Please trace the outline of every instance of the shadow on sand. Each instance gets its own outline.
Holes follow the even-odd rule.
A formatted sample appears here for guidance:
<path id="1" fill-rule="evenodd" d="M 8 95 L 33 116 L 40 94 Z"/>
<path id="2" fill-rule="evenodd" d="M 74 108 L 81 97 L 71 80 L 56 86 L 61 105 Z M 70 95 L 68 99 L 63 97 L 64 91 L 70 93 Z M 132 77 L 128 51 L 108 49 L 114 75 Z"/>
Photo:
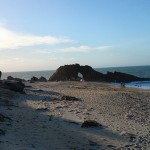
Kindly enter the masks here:
<path id="1" fill-rule="evenodd" d="M 24 104 L 26 103 L 26 100 L 30 100 L 34 102 L 43 101 L 48 101 L 52 102 L 53 99 L 63 94 L 64 93 L 59 93 L 51 91 L 26 90 L 27 93 L 22 95 L 18 94 L 20 96 L 20 100 L 18 102 L 18 107 L 16 108 L 13 107 L 11 111 L 6 108 L 1 108 L 5 106 L 0 106 L 0 110 L 5 109 L 7 114 L 13 119 L 12 124 L 9 128 L 8 135 L 13 134 L 13 138 L 7 138 L 7 132 L 6 137 L 0 136 L 0 146 L 2 150 L 7 146 L 7 150 L 10 150 L 14 145 L 14 148 L 19 150 L 21 146 L 23 149 L 49 150 L 53 150 L 57 149 L 64 150 L 62 149 L 69 150 L 95 150 L 93 149 L 102 150 L 117 149 L 117 147 L 111 143 L 114 143 L 111 141 L 117 141 L 126 142 L 128 141 L 118 134 L 113 132 L 106 127 L 100 128 L 81 128 L 81 123 L 75 123 L 63 118 L 61 115 L 58 116 L 53 113 L 55 112 L 50 111 L 51 107 L 48 109 L 38 111 L 35 109 Z M 60 111 L 61 113 L 63 108 L 62 107 Z M 10 148 L 8 145 L 11 144 Z M 7 139 L 7 143 L 5 140 Z"/>

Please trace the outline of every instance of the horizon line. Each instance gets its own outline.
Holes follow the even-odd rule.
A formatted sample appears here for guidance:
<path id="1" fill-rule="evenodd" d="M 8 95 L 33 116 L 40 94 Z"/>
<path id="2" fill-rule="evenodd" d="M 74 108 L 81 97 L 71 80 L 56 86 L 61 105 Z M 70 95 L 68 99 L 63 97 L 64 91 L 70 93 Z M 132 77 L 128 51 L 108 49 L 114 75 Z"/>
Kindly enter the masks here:
<path id="1" fill-rule="evenodd" d="M 90 66 L 94 69 L 100 69 L 101 68 L 102 69 L 107 68 L 105 69 L 110 68 L 120 68 L 133 67 L 139 67 L 150 66 L 150 65 L 135 65 L 133 66 L 118 66 L 114 67 L 116 66 L 112 67 L 94 67 Z M 36 72 L 49 71 L 54 71 L 58 69 L 59 67 L 57 69 L 47 70 L 48 69 L 44 70 L 29 70 L 25 71 L 27 70 L 23 71 L 15 71 L 1 72 L 4 73 L 11 73 L 24 72 Z M 80 66 L 84 66 L 86 65 L 82 65 Z M 63 65 L 62 65 L 60 66 L 65 66 Z M 76 63 L 75 62 L 75 64 L 76 64 Z M 65 65 L 66 65 L 66 64 L 65 63 Z M 88 64 L 88 66 L 89 66 L 89 65 Z"/>

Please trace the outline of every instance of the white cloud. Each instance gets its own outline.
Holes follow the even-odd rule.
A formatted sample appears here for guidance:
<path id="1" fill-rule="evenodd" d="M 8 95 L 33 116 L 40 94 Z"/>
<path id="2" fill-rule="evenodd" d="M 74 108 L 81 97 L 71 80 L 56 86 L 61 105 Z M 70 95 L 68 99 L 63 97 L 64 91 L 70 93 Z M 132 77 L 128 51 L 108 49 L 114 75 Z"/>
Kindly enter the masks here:
<path id="1" fill-rule="evenodd" d="M 92 47 L 85 45 L 80 45 L 82 46 L 74 47 L 69 47 L 61 49 L 59 49 L 60 51 L 65 52 L 83 52 L 96 51 L 102 51 L 110 49 L 112 46 L 104 46 Z"/>
<path id="2" fill-rule="evenodd" d="M 36 50 L 36 53 L 45 54 L 49 54 L 61 52 L 83 52 L 98 51 L 104 51 L 108 50 L 112 48 L 112 46 L 105 46 L 91 47 L 86 45 L 83 45 L 79 46 L 75 47 L 75 46 L 63 48 L 55 49 L 57 48 L 51 49 L 45 49 L 41 50 L 43 49 L 39 50 Z"/>
<path id="3" fill-rule="evenodd" d="M 53 45 L 63 43 L 69 43 L 73 41 L 74 40 L 68 39 L 70 38 L 60 37 L 56 37 L 48 35 L 49 36 L 38 36 L 29 34 L 21 33 L 16 32 L 8 29 L 4 27 L 0 26 L 0 49 L 15 49 L 20 47 L 36 45 L 45 44 L 49 45 Z"/>

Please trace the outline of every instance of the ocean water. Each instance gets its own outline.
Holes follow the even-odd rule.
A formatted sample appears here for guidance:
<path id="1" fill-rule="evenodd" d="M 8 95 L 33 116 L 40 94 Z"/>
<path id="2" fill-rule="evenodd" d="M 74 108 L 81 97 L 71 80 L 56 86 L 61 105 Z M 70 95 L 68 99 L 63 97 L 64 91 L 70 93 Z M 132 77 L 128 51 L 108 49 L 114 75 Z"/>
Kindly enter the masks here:
<path id="1" fill-rule="evenodd" d="M 102 68 L 95 68 L 95 70 L 105 74 L 109 71 L 112 72 L 116 71 L 130 74 L 134 75 L 139 77 L 150 78 L 150 66 L 136 66 L 132 67 L 118 67 Z M 56 70 L 47 70 L 45 71 L 34 71 L 18 72 L 4 72 L 2 75 L 2 79 L 7 79 L 7 76 L 11 76 L 15 78 L 21 78 L 27 80 L 31 79 L 32 76 L 35 76 L 39 78 L 39 77 L 43 76 L 48 79 L 49 79 Z M 133 87 L 148 89 L 150 89 L 150 81 L 146 81 L 142 82 L 134 82 L 126 84 L 126 86 Z"/>
<path id="2" fill-rule="evenodd" d="M 34 76 L 38 77 L 39 78 L 42 76 L 46 78 L 47 79 L 49 79 L 55 71 L 56 70 L 48 70 L 44 71 L 33 71 L 19 72 L 6 72 L 2 73 L 2 79 L 7 79 L 8 76 L 11 76 L 15 78 L 19 78 L 27 80 L 29 80 Z"/>
<path id="3" fill-rule="evenodd" d="M 135 82 L 125 83 L 125 87 L 137 88 L 146 89 L 150 89 L 150 81 L 137 81 Z M 121 86 L 120 83 L 111 83 L 118 86 Z"/>
<path id="4" fill-rule="evenodd" d="M 150 81 L 143 81 L 141 82 L 134 82 L 126 83 L 126 87 L 130 87 L 139 88 L 146 89 L 150 89 Z"/>

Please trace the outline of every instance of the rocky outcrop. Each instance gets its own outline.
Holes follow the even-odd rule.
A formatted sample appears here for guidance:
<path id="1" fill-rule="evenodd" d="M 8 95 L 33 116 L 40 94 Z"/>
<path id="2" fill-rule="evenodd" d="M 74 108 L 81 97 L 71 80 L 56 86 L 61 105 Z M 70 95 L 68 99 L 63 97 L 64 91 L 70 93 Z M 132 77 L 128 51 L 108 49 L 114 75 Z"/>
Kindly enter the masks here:
<path id="1" fill-rule="evenodd" d="M 79 68 L 79 72 L 83 75 L 83 79 L 86 81 L 105 81 L 106 79 L 105 80 L 106 76 L 105 75 L 101 73 L 96 71 L 91 67 L 86 65 L 87 66 L 80 66 Z"/>
<path id="2" fill-rule="evenodd" d="M 33 83 L 39 80 L 38 79 L 38 78 L 34 76 L 30 79 L 31 84 L 32 83 Z"/>
<path id="3" fill-rule="evenodd" d="M 106 81 L 111 82 L 125 82 L 140 81 L 145 80 L 147 79 L 136 77 L 136 76 L 124 73 L 118 72 L 115 71 L 114 73 L 110 72 L 107 72 L 106 77 Z"/>
<path id="4" fill-rule="evenodd" d="M 0 82 L 0 87 L 2 88 L 11 90 L 17 92 L 24 93 L 24 90 L 25 86 L 22 82 L 13 80 L 3 80 L 1 81 Z"/>
<path id="5" fill-rule="evenodd" d="M 92 127 L 101 127 L 103 126 L 94 120 L 87 120 L 83 122 L 81 126 L 81 127 L 85 128 Z"/>
<path id="6" fill-rule="evenodd" d="M 47 79 L 45 77 L 41 76 L 39 79 L 40 82 L 47 82 Z"/>
<path id="7" fill-rule="evenodd" d="M 0 78 L 1 80 L 2 73 L 0 70 Z"/>
<path id="8" fill-rule="evenodd" d="M 11 77 L 13 76 L 9 76 L 8 75 L 7 80 L 13 80 L 21 82 L 25 82 L 25 80 L 23 79 L 17 78 Z"/>
<path id="9" fill-rule="evenodd" d="M 79 101 L 79 99 L 75 97 L 70 96 L 66 96 L 64 94 L 61 98 L 61 100 L 74 101 Z"/>
<path id="10" fill-rule="evenodd" d="M 38 79 L 37 77 L 33 76 L 30 81 L 30 83 L 33 83 L 38 81 L 41 82 L 47 82 L 47 79 L 46 78 L 42 76 Z"/>
<path id="11" fill-rule="evenodd" d="M 60 81 L 69 80 L 76 80 L 78 78 L 78 74 L 80 66 L 79 64 L 72 64 L 74 65 L 70 65 L 60 66 L 57 70 L 51 77 L 49 80 L 52 81 L 59 81 L 62 80 Z"/>
<path id="12" fill-rule="evenodd" d="M 93 81 L 110 82 L 124 82 L 139 81 L 150 80 L 150 78 L 140 78 L 133 75 L 128 74 L 119 72 L 109 72 L 106 74 L 101 73 L 96 71 L 91 67 L 86 65 L 87 66 L 81 66 L 78 64 L 74 64 L 70 65 L 60 66 L 56 71 L 50 78 L 49 81 L 59 81 L 72 80 L 76 80 L 80 77 L 78 77 L 78 73 L 81 73 L 85 81 Z"/>

